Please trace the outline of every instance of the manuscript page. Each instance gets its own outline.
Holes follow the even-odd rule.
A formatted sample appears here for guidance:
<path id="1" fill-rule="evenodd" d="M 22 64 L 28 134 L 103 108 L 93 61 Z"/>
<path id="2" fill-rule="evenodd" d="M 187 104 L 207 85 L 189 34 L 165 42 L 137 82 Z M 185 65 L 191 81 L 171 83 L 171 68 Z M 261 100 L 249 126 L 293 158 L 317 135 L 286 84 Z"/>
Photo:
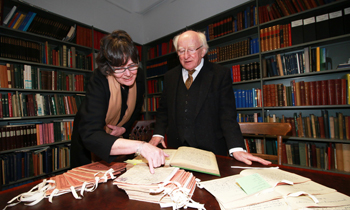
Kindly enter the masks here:
<path id="1" fill-rule="evenodd" d="M 216 158 L 214 153 L 207 151 L 195 148 L 189 147 L 179 147 L 173 158 L 171 160 L 170 165 L 172 166 L 179 167 L 185 169 L 192 170 L 204 173 L 212 174 L 213 175 L 220 176 L 220 173 L 218 167 Z"/>
<path id="2" fill-rule="evenodd" d="M 250 175 L 256 173 L 257 173 L 262 177 L 272 186 L 273 186 L 283 180 L 287 180 L 292 182 L 295 183 L 293 184 L 306 182 L 310 180 L 309 178 L 303 177 L 299 175 L 288 172 L 278 169 L 263 169 L 265 170 L 257 169 L 247 169 L 240 172 L 240 174 L 244 176 Z"/>

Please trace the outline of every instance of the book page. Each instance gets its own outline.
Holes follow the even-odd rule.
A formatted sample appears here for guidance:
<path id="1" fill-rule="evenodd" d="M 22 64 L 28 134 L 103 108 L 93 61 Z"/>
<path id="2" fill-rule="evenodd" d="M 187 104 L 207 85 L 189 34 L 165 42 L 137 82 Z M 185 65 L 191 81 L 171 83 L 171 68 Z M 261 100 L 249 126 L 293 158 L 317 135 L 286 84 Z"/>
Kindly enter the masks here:
<path id="1" fill-rule="evenodd" d="M 278 169 L 246 169 L 240 172 L 240 174 L 244 176 L 250 175 L 256 173 L 257 173 L 263 178 L 272 186 L 273 186 L 283 180 L 287 180 L 293 182 L 294 184 L 297 183 L 301 183 L 309 181 L 310 179 L 305 177 Z"/>
<path id="2" fill-rule="evenodd" d="M 336 190 L 317 183 L 312 181 L 306 181 L 308 182 L 298 184 L 290 185 L 280 185 L 275 188 L 275 190 L 284 196 L 289 194 L 301 191 L 306 192 L 313 195 L 321 194 L 325 194 L 329 193 L 336 192 Z"/>
<path id="3" fill-rule="evenodd" d="M 168 179 L 170 179 L 169 177 L 174 175 L 174 171 L 178 170 L 178 168 L 169 167 L 165 167 L 155 168 L 155 173 L 151 174 L 147 165 L 141 164 L 140 165 L 136 165 L 114 180 L 114 182 L 119 182 L 131 184 L 155 184 L 160 183 Z"/>
<path id="4" fill-rule="evenodd" d="M 164 152 L 170 156 L 165 158 L 165 164 L 163 165 L 167 166 L 170 166 L 170 163 L 172 159 L 175 155 L 177 151 L 177 149 L 163 149 Z"/>
<path id="5" fill-rule="evenodd" d="M 317 204 L 311 199 L 307 196 L 292 197 L 288 197 L 287 196 L 286 201 L 293 209 L 297 209 L 311 207 L 332 207 L 349 206 L 350 204 L 350 197 L 338 192 L 337 192 L 332 193 L 319 195 L 315 195 L 315 196 L 319 202 Z"/>
<path id="6" fill-rule="evenodd" d="M 242 198 L 248 195 L 236 184 L 236 179 L 244 177 L 241 175 L 232 175 L 232 176 L 206 181 L 202 181 L 201 183 L 208 192 L 210 193 L 218 200 L 225 203 L 225 202 L 234 201 L 241 198 Z"/>
<path id="7" fill-rule="evenodd" d="M 218 175 L 220 174 L 219 171 L 215 155 L 211 152 L 203 150 L 190 147 L 179 147 L 175 155 L 172 159 L 171 162 L 171 166 L 175 166 L 187 169 L 194 170 L 202 172 L 206 172 Z"/>
<path id="8" fill-rule="evenodd" d="M 172 159 L 177 151 L 177 149 L 163 149 L 164 152 L 170 156 L 165 158 L 165 162 L 164 166 L 170 166 L 171 159 Z M 145 163 L 148 164 L 148 160 L 141 155 L 140 155 L 136 157 L 132 160 L 140 160 L 143 162 L 141 163 Z"/>

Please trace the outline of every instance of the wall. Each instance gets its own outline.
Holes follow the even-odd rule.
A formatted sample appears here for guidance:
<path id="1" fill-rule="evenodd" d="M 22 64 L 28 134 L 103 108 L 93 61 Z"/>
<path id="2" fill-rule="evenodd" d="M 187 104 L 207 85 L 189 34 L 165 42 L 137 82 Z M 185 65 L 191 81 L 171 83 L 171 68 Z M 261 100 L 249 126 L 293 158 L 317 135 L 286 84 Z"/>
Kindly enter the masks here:
<path id="1" fill-rule="evenodd" d="M 236 6 L 247 1 L 245 0 L 169 0 L 154 9 L 150 12 L 144 15 L 134 13 L 130 13 L 121 9 L 113 4 L 105 0 L 24 0 L 27 2 L 47 10 L 86 24 L 94 26 L 105 31 L 110 32 L 115 29 L 122 29 L 127 31 L 137 43 L 144 44 L 176 31 L 207 18 Z"/>

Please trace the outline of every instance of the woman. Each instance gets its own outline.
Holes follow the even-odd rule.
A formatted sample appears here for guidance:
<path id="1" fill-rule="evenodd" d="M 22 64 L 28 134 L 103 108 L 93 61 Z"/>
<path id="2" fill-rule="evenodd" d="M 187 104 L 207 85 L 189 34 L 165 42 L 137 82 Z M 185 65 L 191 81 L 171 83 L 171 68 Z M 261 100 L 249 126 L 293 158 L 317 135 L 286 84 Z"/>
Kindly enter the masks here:
<path id="1" fill-rule="evenodd" d="M 150 172 L 154 174 L 154 168 L 164 164 L 166 154 L 160 149 L 147 143 L 139 141 L 124 139 L 128 137 L 126 130 L 130 130 L 131 126 L 138 116 L 143 103 L 144 85 L 144 78 L 142 70 L 139 69 L 138 51 L 131 38 L 125 31 L 117 30 L 101 39 L 101 48 L 96 59 L 98 66 L 91 77 L 89 82 L 85 99 L 75 117 L 72 136 L 71 155 L 71 167 L 75 167 L 90 163 L 96 157 L 109 162 L 113 161 L 118 155 L 123 155 L 135 153 L 139 153 L 147 159 L 149 163 Z M 124 138 L 118 137 L 124 134 Z"/>

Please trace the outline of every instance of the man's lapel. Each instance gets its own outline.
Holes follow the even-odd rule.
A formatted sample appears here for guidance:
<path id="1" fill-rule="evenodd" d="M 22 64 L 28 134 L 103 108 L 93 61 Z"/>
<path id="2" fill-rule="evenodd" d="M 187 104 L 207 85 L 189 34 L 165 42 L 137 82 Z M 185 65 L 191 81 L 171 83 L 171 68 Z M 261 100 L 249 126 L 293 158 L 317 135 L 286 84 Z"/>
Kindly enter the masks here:
<path id="1" fill-rule="evenodd" d="M 211 87 L 212 80 L 214 75 L 212 65 L 210 65 L 209 61 L 205 59 L 204 62 L 204 64 L 199 74 L 203 74 L 201 76 L 201 81 L 199 94 L 197 103 L 195 111 L 195 116 L 197 116 L 201 108 L 204 104 L 204 102 L 207 97 L 209 91 Z"/>
<path id="2" fill-rule="evenodd" d="M 166 85 L 172 88 L 168 88 L 169 92 L 167 95 L 167 97 L 172 97 L 169 99 L 170 103 L 169 111 L 171 111 L 173 119 L 176 119 L 176 115 L 175 117 L 176 111 L 176 98 L 178 89 L 179 81 L 179 80 L 183 80 L 182 75 L 182 69 L 181 65 L 179 65 L 173 75 L 170 76 L 174 77 L 170 80 L 168 81 L 171 83 Z"/>

